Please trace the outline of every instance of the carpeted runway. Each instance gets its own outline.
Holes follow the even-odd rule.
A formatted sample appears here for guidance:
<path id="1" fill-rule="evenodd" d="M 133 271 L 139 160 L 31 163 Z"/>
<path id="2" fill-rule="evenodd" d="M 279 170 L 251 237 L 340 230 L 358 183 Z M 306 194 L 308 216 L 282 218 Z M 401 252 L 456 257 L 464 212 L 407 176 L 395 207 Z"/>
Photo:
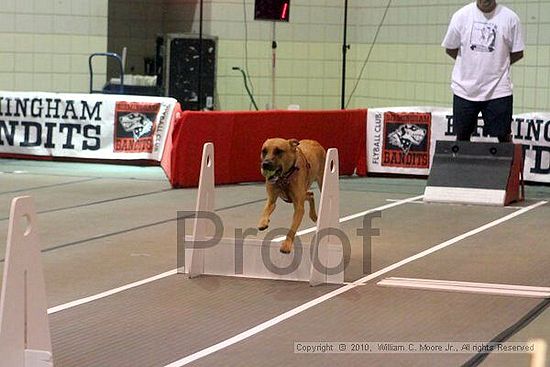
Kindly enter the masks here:
<path id="1" fill-rule="evenodd" d="M 453 342 L 473 343 L 495 341 L 524 342 L 537 337 L 550 341 L 550 301 L 542 299 L 382 287 L 375 283 L 387 277 L 401 277 L 550 287 L 550 251 L 548 235 L 550 187 L 527 186 L 527 200 L 509 207 L 489 207 L 466 205 L 424 204 L 421 199 L 406 203 L 401 200 L 423 195 L 425 179 L 340 178 L 340 218 L 395 203 L 371 222 L 380 234 L 371 238 L 372 275 L 364 274 L 363 239 L 356 234 L 363 224 L 362 217 L 341 223 L 341 228 L 351 241 L 350 261 L 345 271 L 346 285 L 310 287 L 307 283 L 209 276 L 191 279 L 175 273 L 177 254 L 177 211 L 194 209 L 197 189 L 171 190 L 160 168 L 73 163 L 24 161 L 1 159 L 0 172 L 0 269 L 3 269 L 10 201 L 17 196 L 32 195 L 37 209 L 47 291 L 55 367 L 244 366 L 495 366 L 504 367 L 529 366 L 529 355 L 522 353 L 494 353 L 479 355 L 474 351 L 455 353 L 396 352 L 384 351 L 364 353 L 295 353 L 295 342 L 313 342 L 390 344 L 394 343 Z M 220 186 L 216 190 L 216 212 L 223 220 L 225 236 L 233 236 L 236 228 L 254 228 L 264 203 L 265 190 L 262 184 Z M 271 222 L 271 228 L 288 226 L 293 207 L 280 201 Z M 306 215 L 300 229 L 315 226 Z M 311 240 L 311 235 L 303 235 L 302 241 Z"/>

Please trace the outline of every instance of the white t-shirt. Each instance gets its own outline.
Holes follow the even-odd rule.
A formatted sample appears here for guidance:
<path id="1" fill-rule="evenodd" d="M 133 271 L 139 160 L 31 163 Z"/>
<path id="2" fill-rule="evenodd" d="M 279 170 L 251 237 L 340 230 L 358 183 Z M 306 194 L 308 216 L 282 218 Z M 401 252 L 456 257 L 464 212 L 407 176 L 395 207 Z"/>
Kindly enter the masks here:
<path id="1" fill-rule="evenodd" d="M 453 16 L 449 25 L 447 33 L 441 45 L 448 49 L 459 49 L 452 74 L 452 82 L 451 87 L 455 95 L 471 101 L 484 101 L 512 95 L 512 84 L 510 76 L 510 53 L 523 51 L 524 44 L 519 17 L 511 10 L 498 4 L 492 13 L 483 13 L 474 2 L 467 5 L 457 11 Z"/>

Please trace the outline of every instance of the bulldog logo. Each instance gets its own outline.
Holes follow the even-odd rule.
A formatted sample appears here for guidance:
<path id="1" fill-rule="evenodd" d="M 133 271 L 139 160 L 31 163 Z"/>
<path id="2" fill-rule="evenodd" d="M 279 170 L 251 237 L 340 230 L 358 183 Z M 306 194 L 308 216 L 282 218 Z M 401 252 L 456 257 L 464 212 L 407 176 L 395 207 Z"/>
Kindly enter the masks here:
<path id="1" fill-rule="evenodd" d="M 115 114 L 114 139 L 114 152 L 133 153 L 152 153 L 154 144 L 153 140 L 157 127 L 157 122 L 161 103 L 117 101 L 116 105 Z"/>
<path id="2" fill-rule="evenodd" d="M 132 134 L 135 142 L 142 137 L 149 136 L 153 129 L 153 122 L 145 115 L 141 113 L 137 113 L 133 112 L 119 117 L 119 121 L 124 130 L 125 131 Z"/>
<path id="3" fill-rule="evenodd" d="M 419 146 L 423 142 L 426 136 L 427 130 L 418 126 L 414 124 L 402 124 L 393 131 L 388 135 L 389 143 L 394 146 L 400 148 L 407 155 L 412 145 Z"/>

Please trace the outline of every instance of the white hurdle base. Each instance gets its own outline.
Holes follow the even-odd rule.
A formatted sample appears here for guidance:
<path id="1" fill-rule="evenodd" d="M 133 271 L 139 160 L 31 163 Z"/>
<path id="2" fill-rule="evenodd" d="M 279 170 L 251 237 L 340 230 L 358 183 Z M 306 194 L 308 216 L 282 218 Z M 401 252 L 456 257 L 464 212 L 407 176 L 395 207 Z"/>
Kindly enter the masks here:
<path id="1" fill-rule="evenodd" d="M 280 245 L 283 241 L 271 241 L 264 244 L 260 239 L 245 239 L 241 244 L 237 244 L 234 238 L 222 238 L 220 242 L 211 248 L 206 249 L 206 254 L 201 274 L 190 275 L 194 277 L 200 275 L 216 275 L 293 281 L 304 281 L 311 282 L 311 276 L 312 266 L 310 253 L 311 249 L 311 243 L 301 245 L 299 251 L 296 241 L 291 254 L 284 254 L 280 252 Z M 319 282 L 313 282 L 312 285 L 327 283 L 343 284 L 343 272 L 336 266 L 341 265 L 339 261 L 342 255 L 342 245 L 328 245 L 328 268 L 336 268 L 328 274 L 323 274 Z M 193 248 L 185 248 L 186 267 L 190 265 L 193 254 Z M 242 256 L 239 261 L 234 250 L 242 245 Z M 193 236 L 186 236 L 186 243 L 192 244 L 194 240 Z M 262 246 L 267 246 L 266 254 L 262 254 Z M 284 269 L 296 269 L 290 273 Z M 292 265 L 295 260 L 297 262 L 296 266 Z"/>
<path id="2" fill-rule="evenodd" d="M 296 240 L 291 254 L 282 254 L 279 249 L 284 238 L 278 238 L 265 244 L 259 239 L 245 239 L 240 242 L 233 238 L 223 238 L 215 245 L 208 247 L 200 247 L 201 239 L 211 239 L 212 235 L 208 234 L 208 223 L 203 219 L 194 219 L 193 235 L 185 237 L 185 267 L 179 271 L 194 277 L 204 274 L 269 279 L 301 281 L 308 281 L 312 286 L 326 283 L 339 284 L 344 283 L 344 259 L 342 245 L 338 237 L 330 233 L 317 241 L 319 231 L 327 232 L 329 228 L 339 229 L 339 178 L 338 151 L 334 148 L 328 150 L 326 160 L 316 233 L 314 240 L 299 247 Z M 203 148 L 196 212 L 214 212 L 214 148 L 212 143 L 206 143 Z M 311 253 L 315 254 L 318 261 L 316 267 L 312 262 Z M 194 243 L 200 244 L 195 249 Z"/>
<path id="3" fill-rule="evenodd" d="M 2 289 L 0 299 L 0 367 L 53 367 L 51 342 L 47 312 L 47 307 L 44 278 L 43 274 L 40 249 L 37 233 L 37 221 L 32 197 L 17 197 L 12 202 L 10 216 Z"/>

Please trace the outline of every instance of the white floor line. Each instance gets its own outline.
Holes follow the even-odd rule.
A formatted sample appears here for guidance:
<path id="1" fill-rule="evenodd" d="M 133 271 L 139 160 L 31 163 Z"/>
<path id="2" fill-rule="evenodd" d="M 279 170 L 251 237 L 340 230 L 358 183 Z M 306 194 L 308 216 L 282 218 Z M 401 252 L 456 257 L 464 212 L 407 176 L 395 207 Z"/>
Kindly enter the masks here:
<path id="1" fill-rule="evenodd" d="M 65 310 L 100 299 L 140 286 L 149 283 L 177 274 L 177 269 L 173 269 L 164 273 L 159 274 L 149 278 L 138 281 L 116 288 L 108 290 L 104 292 L 70 302 L 56 306 L 52 307 L 47 310 L 48 314 L 53 314 Z"/>
<path id="2" fill-rule="evenodd" d="M 358 286 L 354 284 L 343 286 L 333 291 L 295 308 L 265 322 L 223 341 L 169 364 L 163 367 L 180 367 L 186 365 L 216 352 L 246 339 L 290 318 L 319 304 L 357 287 Z"/>
<path id="3" fill-rule="evenodd" d="M 349 285 L 344 286 L 299 306 L 254 327 L 234 336 L 169 364 L 163 367 L 181 367 L 242 341 L 307 310 L 350 290 L 362 285 L 371 280 L 408 263 L 451 245 L 459 241 L 479 233 L 516 217 L 547 203 L 546 201 L 542 201 L 522 209 L 456 237 L 394 264 L 380 270 L 368 276 L 362 278 Z"/>
<path id="4" fill-rule="evenodd" d="M 340 223 L 341 223 L 362 217 L 366 215 L 371 213 L 388 209 L 418 200 L 423 198 L 423 195 L 418 195 L 420 196 L 417 196 L 405 199 L 397 200 L 396 202 L 388 204 L 372 209 L 368 210 L 358 213 L 350 215 L 340 219 Z"/>
<path id="5" fill-rule="evenodd" d="M 409 203 L 416 204 L 426 204 L 422 201 L 412 201 Z M 387 199 L 384 201 L 391 202 L 396 202 L 400 200 L 396 199 Z"/>
<path id="6" fill-rule="evenodd" d="M 151 282 L 173 275 L 177 274 L 177 268 L 164 273 L 145 279 L 128 284 L 87 297 L 49 308 L 48 310 L 48 314 L 52 314 L 58 312 L 101 299 Z M 423 196 L 414 197 L 405 199 L 389 204 L 365 211 L 351 215 L 340 219 L 340 223 L 360 217 L 370 213 L 387 209 L 404 204 L 410 201 L 417 200 Z M 297 232 L 297 236 L 298 236 L 315 231 L 316 227 L 313 227 Z M 279 237 L 274 240 L 281 242 L 286 237 Z"/>

